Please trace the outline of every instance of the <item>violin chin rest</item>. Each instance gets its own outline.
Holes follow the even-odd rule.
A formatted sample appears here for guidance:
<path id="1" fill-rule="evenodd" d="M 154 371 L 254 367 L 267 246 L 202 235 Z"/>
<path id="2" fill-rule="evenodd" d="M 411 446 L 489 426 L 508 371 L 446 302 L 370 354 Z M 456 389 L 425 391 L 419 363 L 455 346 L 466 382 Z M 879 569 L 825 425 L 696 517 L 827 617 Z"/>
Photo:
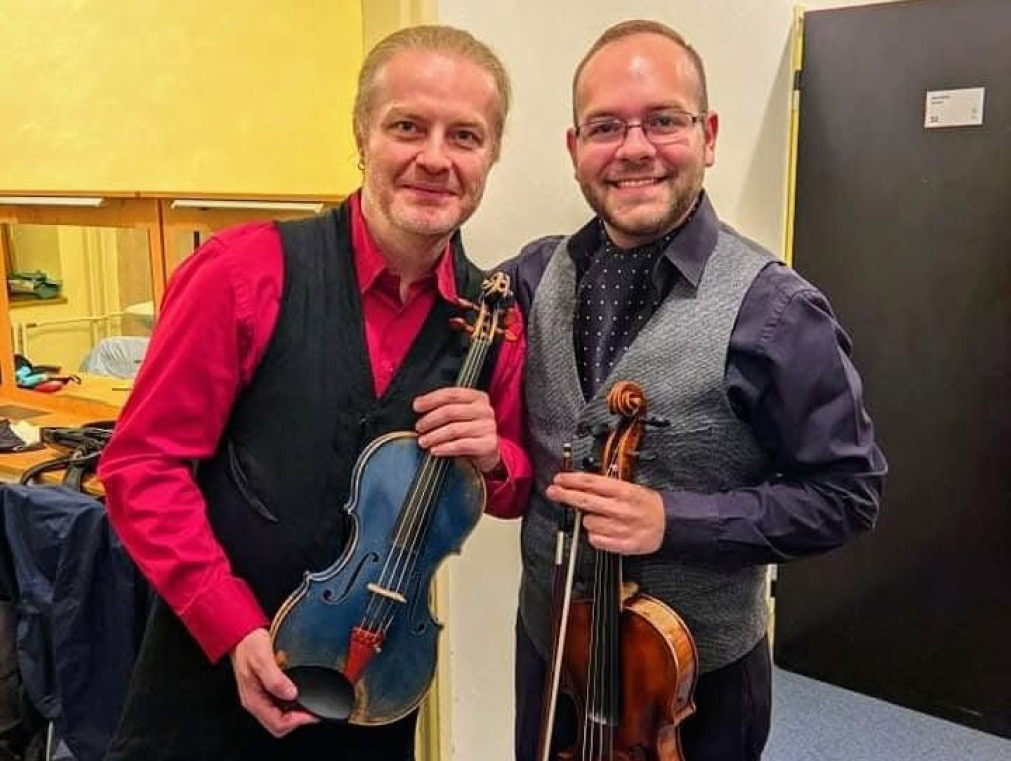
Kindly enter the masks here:
<path id="1" fill-rule="evenodd" d="M 340 672 L 330 668 L 315 666 L 298 666 L 285 670 L 286 675 L 294 682 L 298 690 L 297 704 L 310 713 L 322 719 L 338 721 L 347 721 L 355 707 L 355 686 Z"/>

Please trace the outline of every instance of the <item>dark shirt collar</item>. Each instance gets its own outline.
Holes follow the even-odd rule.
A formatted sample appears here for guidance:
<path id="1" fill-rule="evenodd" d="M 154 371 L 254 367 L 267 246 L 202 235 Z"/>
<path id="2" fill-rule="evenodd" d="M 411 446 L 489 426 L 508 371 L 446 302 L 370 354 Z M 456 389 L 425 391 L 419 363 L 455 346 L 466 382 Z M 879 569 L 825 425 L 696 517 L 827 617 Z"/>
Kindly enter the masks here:
<path id="1" fill-rule="evenodd" d="M 697 288 L 706 264 L 715 247 L 719 229 L 719 220 L 706 193 L 702 191 L 698 202 L 687 220 L 675 234 L 663 254 L 653 274 L 654 283 L 660 291 L 667 291 L 674 280 L 670 275 L 672 267 L 693 286 Z M 597 249 L 604 244 L 603 228 L 599 218 L 594 218 L 571 237 L 569 248 L 570 254 L 577 266 L 577 271 L 585 271 L 584 265 Z"/>

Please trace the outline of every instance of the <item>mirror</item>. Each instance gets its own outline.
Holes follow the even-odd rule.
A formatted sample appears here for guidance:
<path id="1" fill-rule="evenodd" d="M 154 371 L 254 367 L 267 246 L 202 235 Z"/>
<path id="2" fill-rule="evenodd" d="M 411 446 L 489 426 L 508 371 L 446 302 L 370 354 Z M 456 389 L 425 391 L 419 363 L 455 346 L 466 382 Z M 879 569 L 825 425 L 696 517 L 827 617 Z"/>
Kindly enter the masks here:
<path id="1" fill-rule="evenodd" d="M 7 284 L 15 352 L 33 364 L 56 367 L 60 373 L 84 372 L 124 378 L 134 377 L 153 324 L 154 310 L 151 272 L 145 232 L 133 229 L 28 224 L 14 226 L 9 232 L 9 267 Z"/>
<path id="2" fill-rule="evenodd" d="M 5 360 L 2 389 L 34 392 L 32 401 L 43 406 L 64 398 L 121 408 L 147 347 L 161 291 L 160 252 L 153 249 L 151 229 L 157 229 L 157 215 L 143 224 L 137 217 L 138 210 L 128 201 L 112 202 L 108 208 L 84 209 L 45 208 L 3 209 L 0 222 L 10 343 Z M 157 208 L 149 202 L 148 211 Z"/>
<path id="3" fill-rule="evenodd" d="M 0 258 L 7 287 L 0 292 L 0 316 L 8 320 L 7 330 L 0 324 L 0 392 L 43 407 L 66 408 L 103 415 L 124 404 L 149 341 L 166 280 L 178 265 L 218 229 L 254 220 L 291 219 L 318 213 L 339 199 L 253 200 L 144 198 L 137 196 L 90 198 L 80 197 L 0 196 Z M 70 382 L 50 394 L 31 384 L 31 368 L 40 368 L 57 377 L 78 376 L 81 382 Z M 22 375 L 17 385 L 10 379 Z"/>

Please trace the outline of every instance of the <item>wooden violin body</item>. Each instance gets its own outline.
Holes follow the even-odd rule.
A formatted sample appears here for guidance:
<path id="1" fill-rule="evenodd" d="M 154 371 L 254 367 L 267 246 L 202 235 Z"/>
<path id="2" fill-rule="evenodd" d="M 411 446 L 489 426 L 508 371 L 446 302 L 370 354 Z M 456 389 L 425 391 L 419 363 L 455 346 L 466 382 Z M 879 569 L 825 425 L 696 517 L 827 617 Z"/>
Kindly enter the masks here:
<path id="1" fill-rule="evenodd" d="M 391 538 L 397 536 L 401 507 L 414 489 L 413 477 L 427 457 L 412 432 L 396 432 L 376 439 L 360 456 L 354 471 L 351 499 L 345 508 L 353 520 L 352 537 L 343 557 L 324 572 L 309 574 L 276 614 L 271 634 L 278 662 L 299 689 L 299 704 L 316 715 L 357 724 L 386 724 L 403 717 L 421 702 L 434 676 L 440 625 L 429 609 L 428 592 L 434 573 L 449 553 L 458 551 L 481 517 L 485 498 L 484 481 L 476 467 L 465 460 L 451 460 L 419 557 L 399 559 L 406 577 L 399 593 L 405 601 L 374 594 L 373 589 L 390 587 L 391 570 L 397 559 L 390 552 Z M 352 632 L 362 620 L 374 619 L 380 624 L 390 618 L 380 656 L 372 659 L 356 680 L 347 678 Z"/>
<path id="2" fill-rule="evenodd" d="M 621 613 L 619 647 L 621 682 L 619 689 L 623 697 L 614 743 L 601 755 L 583 754 L 585 739 L 578 737 L 576 746 L 559 754 L 560 759 L 612 759 L 624 761 L 684 761 L 677 725 L 694 712 L 693 693 L 697 675 L 697 654 L 694 640 L 682 619 L 664 603 L 650 596 L 637 593 L 623 602 Z M 585 696 L 588 692 L 588 664 L 592 656 L 591 642 L 593 602 L 585 599 L 572 604 L 563 661 L 562 690 L 573 703 L 579 716 L 585 716 Z"/>
<path id="3" fill-rule="evenodd" d="M 693 693 L 697 677 L 698 661 L 696 645 L 684 621 L 663 602 L 639 592 L 623 580 L 622 556 L 594 549 L 594 577 L 588 601 L 570 599 L 582 516 L 577 512 L 574 520 L 567 580 L 556 585 L 553 649 L 546 682 L 538 761 L 684 761 L 678 727 L 694 710 Z M 646 401 L 639 386 L 629 382 L 615 382 L 608 395 L 608 410 L 622 419 L 609 434 L 602 453 L 602 476 L 631 482 L 645 425 L 661 423 L 646 417 Z M 574 744 L 552 757 L 555 704 L 559 692 L 568 695 L 576 711 L 576 731 Z M 569 457 L 563 454 L 563 470 Z M 562 577 L 556 570 L 556 583 Z"/>

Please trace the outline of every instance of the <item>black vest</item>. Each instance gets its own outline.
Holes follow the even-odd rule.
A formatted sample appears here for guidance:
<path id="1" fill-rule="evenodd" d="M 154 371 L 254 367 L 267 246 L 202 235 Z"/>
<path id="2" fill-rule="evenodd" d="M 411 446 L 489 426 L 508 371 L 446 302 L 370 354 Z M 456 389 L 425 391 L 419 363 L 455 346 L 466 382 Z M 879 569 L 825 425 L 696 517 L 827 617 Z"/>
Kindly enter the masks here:
<path id="1" fill-rule="evenodd" d="M 439 297 L 382 398 L 375 398 L 353 257 L 347 204 L 320 217 L 277 224 L 284 250 L 284 285 L 278 321 L 264 356 L 250 384 L 237 399 L 214 458 L 198 466 L 197 481 L 207 501 L 211 525 L 232 564 L 233 572 L 249 583 L 266 613 L 271 616 L 300 582 L 305 571 L 321 571 L 339 559 L 350 530 L 343 507 L 347 499 L 353 467 L 360 451 L 373 439 L 389 431 L 412 429 L 418 417 L 410 407 L 415 396 L 454 383 L 467 347 L 462 337 L 448 327 L 448 320 L 461 311 Z M 458 295 L 476 302 L 484 274 L 469 262 L 457 236 L 452 243 Z M 495 359 L 490 356 L 482 377 L 485 388 Z M 360 519 L 368 521 L 367 509 L 359 511 Z"/>

